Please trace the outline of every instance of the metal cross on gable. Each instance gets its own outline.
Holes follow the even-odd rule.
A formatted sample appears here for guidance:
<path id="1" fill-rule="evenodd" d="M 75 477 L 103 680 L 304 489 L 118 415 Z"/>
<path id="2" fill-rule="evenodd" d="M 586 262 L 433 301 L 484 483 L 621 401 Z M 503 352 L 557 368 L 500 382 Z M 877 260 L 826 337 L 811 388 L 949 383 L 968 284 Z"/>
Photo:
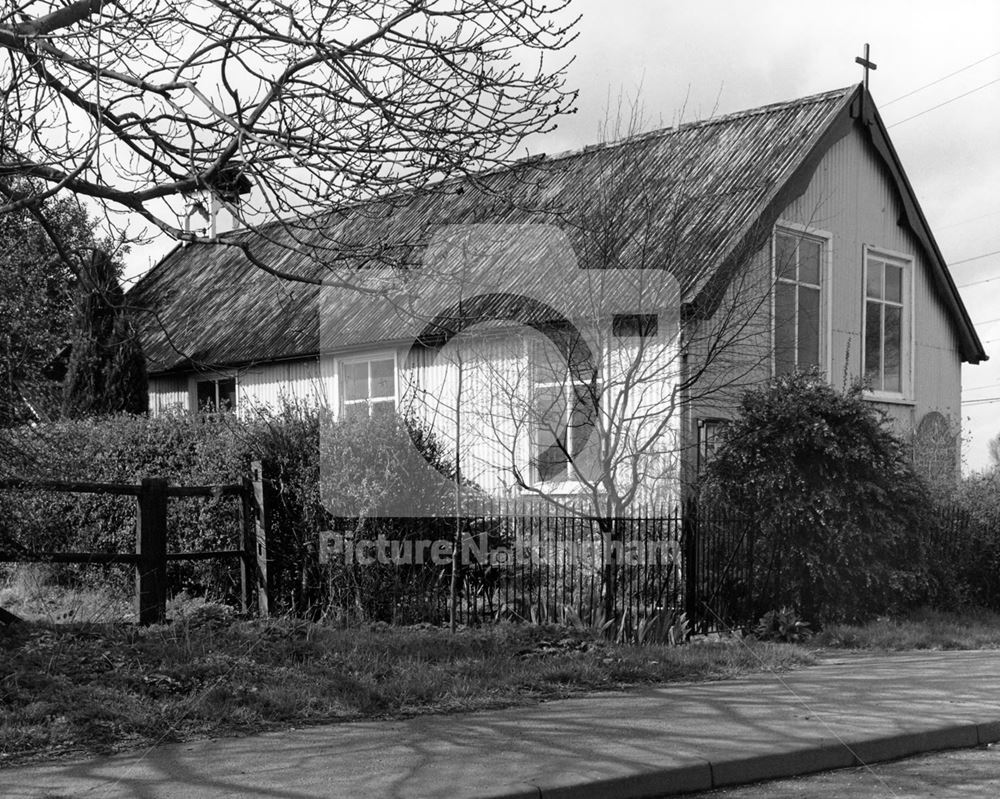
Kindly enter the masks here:
<path id="1" fill-rule="evenodd" d="M 870 48 L 869 43 L 865 43 L 864 48 L 864 57 L 855 57 L 855 62 L 861 65 L 864 69 L 863 85 L 866 91 L 869 89 L 869 72 L 877 69 L 877 65 L 872 61 L 870 59 Z"/>

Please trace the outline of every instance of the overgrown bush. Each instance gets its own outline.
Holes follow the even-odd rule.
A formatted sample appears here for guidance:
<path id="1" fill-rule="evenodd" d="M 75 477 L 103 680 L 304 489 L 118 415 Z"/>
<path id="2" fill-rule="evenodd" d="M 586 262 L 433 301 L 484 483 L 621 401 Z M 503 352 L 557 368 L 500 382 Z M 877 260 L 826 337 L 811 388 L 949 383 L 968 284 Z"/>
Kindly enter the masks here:
<path id="1" fill-rule="evenodd" d="M 925 527 L 934 514 L 925 488 L 913 470 L 906 446 L 890 431 L 885 414 L 863 398 L 859 386 L 840 394 L 814 371 L 776 378 L 763 388 L 746 393 L 737 419 L 726 428 L 720 449 L 710 467 L 705 493 L 713 501 L 722 503 L 749 520 L 758 533 L 754 549 L 754 583 L 759 592 L 759 613 L 774 607 L 789 607 L 809 622 L 859 620 L 926 598 L 933 587 L 927 563 Z"/>
<path id="2" fill-rule="evenodd" d="M 273 607 L 279 611 L 320 614 L 331 601 L 350 608 L 359 615 L 387 620 L 412 619 L 422 614 L 429 590 L 439 605 L 442 570 L 319 567 L 317 555 L 319 532 L 329 529 L 334 515 L 352 519 L 360 536 L 449 538 L 454 525 L 444 516 L 452 507 L 446 454 L 433 439 L 395 418 L 354 419 L 334 423 L 324 408 L 286 401 L 278 410 L 253 412 L 242 419 L 230 414 L 113 415 L 0 432 L 0 452 L 7 448 L 23 454 L 15 468 L 20 477 L 136 484 L 146 476 L 163 477 L 176 485 L 205 485 L 240 482 L 248 473 L 251 461 L 261 461 L 270 511 L 269 541 Z M 129 552 L 135 547 L 135 500 L 126 496 L 57 493 L 46 491 L 0 491 L 0 549 Z M 233 549 L 239 544 L 239 509 L 235 499 L 172 498 L 168 505 L 168 552 Z M 228 601 L 238 599 L 239 575 L 231 561 L 173 562 L 169 567 L 170 591 Z M 128 570 L 75 565 L 54 571 L 66 581 L 104 579 L 128 582 Z M 426 467 L 429 459 L 442 473 Z"/>
<path id="3" fill-rule="evenodd" d="M 408 420 L 389 417 L 372 417 L 325 425 L 321 441 L 322 505 L 331 515 L 330 521 L 339 534 L 370 541 L 383 537 L 398 554 L 406 551 L 405 542 L 454 540 L 456 496 L 455 471 L 448 452 L 435 437 Z M 451 568 L 446 565 L 377 562 L 361 566 L 339 560 L 325 566 L 323 607 L 342 618 L 359 618 L 397 623 L 446 620 Z M 461 495 L 469 502 L 482 497 L 475 486 L 463 482 Z M 465 590 L 469 590 L 470 569 L 465 569 L 460 577 Z"/>
<path id="4" fill-rule="evenodd" d="M 953 587 L 952 594 L 952 605 L 973 605 L 1000 611 L 1000 471 L 994 467 L 987 471 L 970 476 L 963 480 L 957 496 L 957 508 L 949 520 L 947 537 L 942 537 L 938 546 L 943 580 Z"/>
<path id="5" fill-rule="evenodd" d="M 245 472 L 247 458 L 244 446 L 229 419 L 181 414 L 156 417 L 123 414 L 77 420 L 2 432 L 8 443 L 31 456 L 19 465 L 19 477 L 135 484 L 145 476 L 159 476 L 181 486 L 237 482 Z M 135 501 L 132 497 L 98 494 L 72 494 L 43 491 L 0 491 L 0 542 L 7 549 L 112 552 L 131 552 L 135 546 Z M 234 549 L 238 540 L 238 509 L 233 499 L 176 499 L 168 502 L 168 551 Z M 227 563 L 210 561 L 169 564 L 172 587 L 231 599 L 238 587 L 238 575 Z M 67 580 L 79 577 L 89 582 L 99 577 L 128 581 L 127 569 L 104 569 L 91 565 L 61 568 L 57 573 Z"/>

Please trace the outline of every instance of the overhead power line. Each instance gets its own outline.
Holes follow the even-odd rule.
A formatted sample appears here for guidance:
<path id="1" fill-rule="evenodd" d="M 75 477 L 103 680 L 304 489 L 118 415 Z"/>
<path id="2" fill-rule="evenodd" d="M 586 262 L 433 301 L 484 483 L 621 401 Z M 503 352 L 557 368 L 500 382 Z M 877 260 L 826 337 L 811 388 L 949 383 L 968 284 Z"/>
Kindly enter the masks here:
<path id="1" fill-rule="evenodd" d="M 987 278 L 962 284 L 957 284 L 956 287 L 961 289 L 962 288 L 970 287 L 983 284 L 992 282 L 998 280 L 1000 280 L 1000 276 L 995 276 L 993 277 Z"/>
<path id="2" fill-rule="evenodd" d="M 1000 55 L 1000 50 L 972 63 L 920 87 L 908 92 L 885 103 L 880 107 L 884 108 L 910 96 L 940 83 L 999 55 Z"/>
<path id="3" fill-rule="evenodd" d="M 1000 84 L 1000 78 L 997 78 L 968 91 L 944 101 L 936 105 L 919 112 L 911 116 L 887 126 L 888 128 L 892 128 L 956 101 L 999 82 Z"/>
<path id="4" fill-rule="evenodd" d="M 968 401 L 965 401 L 961 403 L 964 406 L 977 405 L 985 405 L 992 404 L 996 402 L 1000 402 L 1000 397 L 992 397 L 990 398 L 980 399 L 976 399 Z"/>
<path id="5" fill-rule="evenodd" d="M 980 254 L 956 261 L 953 261 L 948 265 L 953 266 L 962 264 L 988 257 L 994 255 L 1000 254 L 1000 250 Z"/>
<path id="6" fill-rule="evenodd" d="M 989 218 L 1000 215 L 1000 209 L 989 213 L 952 222 L 946 225 L 936 225 L 934 229 L 938 231 L 956 227 L 971 222 Z"/>

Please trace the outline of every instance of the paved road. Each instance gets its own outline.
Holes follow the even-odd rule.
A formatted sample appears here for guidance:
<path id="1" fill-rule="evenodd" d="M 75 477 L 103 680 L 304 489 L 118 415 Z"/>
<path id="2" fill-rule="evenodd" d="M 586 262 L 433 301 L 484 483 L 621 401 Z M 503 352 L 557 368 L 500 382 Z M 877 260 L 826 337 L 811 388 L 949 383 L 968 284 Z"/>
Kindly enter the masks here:
<path id="1" fill-rule="evenodd" d="M 860 799 L 991 799 L 1000 796 L 1000 744 L 966 750 L 957 750 L 920 756 L 861 768 L 851 768 L 804 777 L 766 782 L 754 785 L 686 795 L 685 799 L 843 799 L 849 797 Z"/>
<path id="2" fill-rule="evenodd" d="M 232 799 L 250 797 L 277 799 L 628 799 L 686 792 L 848 766 L 1000 740 L 1000 651 L 982 652 L 914 653 L 890 656 L 844 657 L 783 675 L 756 675 L 713 683 L 682 684 L 597 695 L 499 711 L 334 725 L 250 737 L 170 745 L 117 757 L 0 770 L 0 795 L 5 799 L 39 799 L 51 795 L 105 799 Z"/>

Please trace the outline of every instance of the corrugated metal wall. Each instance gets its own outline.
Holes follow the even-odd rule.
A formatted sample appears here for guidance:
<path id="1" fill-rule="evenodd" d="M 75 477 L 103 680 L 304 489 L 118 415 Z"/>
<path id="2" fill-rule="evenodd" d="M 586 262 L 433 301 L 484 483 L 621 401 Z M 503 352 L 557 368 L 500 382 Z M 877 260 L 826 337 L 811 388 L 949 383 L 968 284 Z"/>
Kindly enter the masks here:
<path id="1" fill-rule="evenodd" d="M 188 379 L 186 375 L 178 376 L 167 376 L 151 377 L 148 382 L 149 398 L 149 410 L 152 415 L 157 415 L 173 411 L 183 411 L 189 408 Z"/>
<path id="2" fill-rule="evenodd" d="M 283 402 L 304 402 L 310 404 L 324 404 L 326 395 L 323 383 L 320 379 L 319 358 L 264 364 L 241 370 L 237 373 L 238 405 L 242 411 L 258 408 L 279 408 Z"/>
<path id="3" fill-rule="evenodd" d="M 860 375 L 863 342 L 862 329 L 864 299 L 863 274 L 863 248 L 885 249 L 913 256 L 913 403 L 884 404 L 887 410 L 900 422 L 899 432 L 906 435 L 925 413 L 936 409 L 957 421 L 960 417 L 961 360 L 956 339 L 943 306 L 932 287 L 927 264 L 917 240 L 899 221 L 903 213 L 892 182 L 886 178 L 879 161 L 857 132 L 840 140 L 825 156 L 807 192 L 783 214 L 783 218 L 832 232 L 832 302 L 831 379 L 838 383 L 846 372 L 852 380 Z"/>
<path id="4" fill-rule="evenodd" d="M 824 339 L 828 355 L 828 379 L 837 387 L 860 378 L 862 365 L 864 293 L 864 247 L 905 254 L 913 258 L 912 280 L 913 316 L 912 397 L 902 401 L 878 403 L 894 421 L 897 434 L 906 439 L 926 413 L 939 410 L 957 425 L 961 417 L 961 358 L 949 318 L 932 285 L 927 264 L 916 237 L 899 223 L 903 213 L 895 189 L 869 145 L 855 129 L 827 151 L 805 193 L 782 212 L 780 221 L 830 234 L 829 272 L 824 303 L 829 322 Z M 761 252 L 747 275 L 739 278 L 739 292 L 730 292 L 713 321 L 703 324 L 691 348 L 691 368 L 696 370 L 711 344 L 725 341 L 720 332 L 734 325 L 723 317 L 741 307 L 760 306 L 740 337 L 731 339 L 695 390 L 683 448 L 690 457 L 684 480 L 692 480 L 698 418 L 731 417 L 744 389 L 770 376 L 770 302 L 758 302 L 771 289 L 771 252 Z"/>
<path id="5" fill-rule="evenodd" d="M 298 361 L 264 364 L 236 372 L 239 412 L 279 407 L 284 400 L 327 405 L 339 413 L 339 375 L 341 358 L 384 357 L 391 352 L 398 364 L 397 394 L 399 411 L 423 421 L 450 453 L 456 452 L 456 422 L 460 423 L 462 471 L 466 478 L 494 495 L 519 495 L 515 471 L 531 480 L 532 432 L 537 416 L 530 403 L 532 381 L 528 355 L 532 337 L 507 335 L 463 336 L 434 356 L 430 350 L 416 350 L 408 365 L 409 348 L 373 349 Z M 599 446 L 602 434 L 617 441 L 616 457 L 605 459 L 604 469 L 612 468 L 624 491 L 638 478 L 635 502 L 666 507 L 678 500 L 677 459 L 679 412 L 675 406 L 677 354 L 676 341 L 672 338 L 638 353 L 621 347 L 615 372 L 610 357 L 604 361 L 604 412 L 581 460 L 590 464 L 590 477 L 602 473 Z M 171 406 L 189 409 L 191 376 L 150 379 L 150 409 L 156 415 Z M 572 493 L 580 490 L 579 484 L 545 486 L 546 492 Z M 626 386 L 622 374 L 631 368 L 630 382 Z M 461 404 L 459 399 L 459 362 L 462 376 Z M 606 337 L 596 344 L 607 353 Z M 462 409 L 460 420 L 455 417 L 459 403 Z"/>
<path id="6" fill-rule="evenodd" d="M 520 336 L 464 338 L 460 348 L 449 345 L 434 358 L 428 350 L 417 353 L 411 369 L 405 370 L 400 406 L 427 424 L 451 452 L 455 452 L 456 423 L 460 424 L 463 474 L 484 489 L 494 494 L 518 494 L 516 472 L 526 480 L 532 480 L 532 434 L 540 419 L 531 404 L 533 379 L 528 353 L 543 340 L 539 334 L 525 334 Z M 677 392 L 678 348 L 673 336 L 640 347 L 633 343 L 624 345 L 593 329 L 586 333 L 596 352 L 603 352 L 601 406 L 584 450 L 574 459 L 584 477 L 592 481 L 611 473 L 621 495 L 635 487 L 635 503 L 669 506 L 679 499 L 678 448 L 680 417 Z M 545 494 L 583 491 L 579 480 L 544 486 Z M 459 363 L 462 376 L 461 403 L 459 397 Z"/>

